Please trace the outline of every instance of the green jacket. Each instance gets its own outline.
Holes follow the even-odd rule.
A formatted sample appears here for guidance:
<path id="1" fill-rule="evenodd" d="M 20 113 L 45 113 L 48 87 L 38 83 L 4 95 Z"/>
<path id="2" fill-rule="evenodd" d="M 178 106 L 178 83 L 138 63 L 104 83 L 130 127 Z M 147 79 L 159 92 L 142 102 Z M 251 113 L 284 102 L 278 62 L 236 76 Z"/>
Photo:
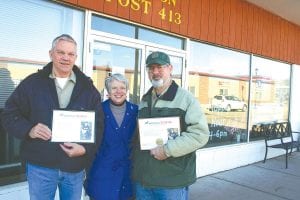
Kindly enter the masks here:
<path id="1" fill-rule="evenodd" d="M 202 147 L 207 143 L 209 135 L 209 130 L 205 116 L 200 107 L 199 103 L 195 97 L 187 91 L 181 88 L 173 81 L 171 85 L 166 92 L 157 99 L 156 102 L 152 102 L 152 88 L 144 95 L 139 106 L 139 118 L 162 117 L 179 116 L 181 125 L 181 134 L 173 140 L 169 140 L 164 147 L 167 154 L 171 156 L 162 161 L 157 160 L 151 156 L 149 150 L 140 150 L 138 138 L 137 138 L 133 155 L 133 180 L 140 183 L 146 187 L 154 187 L 175 188 L 188 186 L 196 181 L 196 150 Z M 151 107 L 152 103 L 155 106 Z"/>

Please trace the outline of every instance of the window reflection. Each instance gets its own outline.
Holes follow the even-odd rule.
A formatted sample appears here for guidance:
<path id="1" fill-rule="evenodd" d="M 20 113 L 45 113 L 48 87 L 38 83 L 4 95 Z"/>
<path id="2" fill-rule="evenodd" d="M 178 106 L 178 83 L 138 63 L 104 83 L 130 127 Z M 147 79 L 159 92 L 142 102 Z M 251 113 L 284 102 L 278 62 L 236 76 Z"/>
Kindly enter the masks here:
<path id="1" fill-rule="evenodd" d="M 179 49 L 183 49 L 184 45 L 184 40 L 180 38 L 157 32 L 147 29 L 141 28 L 137 29 L 139 30 L 138 39 L 154 43 L 167 46 L 172 47 Z"/>
<path id="2" fill-rule="evenodd" d="M 60 34 L 65 33 L 72 35 L 76 40 L 79 48 L 77 63 L 82 66 L 82 56 L 84 17 L 84 13 L 80 11 L 48 1 L 24 0 L 15 0 L 13 1 L 0 1 L 0 11 L 1 15 L 0 22 L 2 29 L 0 33 L 0 99 L 0 112 L 1 114 L 5 102 L 9 96 L 21 81 L 30 74 L 37 72 L 37 70 L 42 68 L 49 60 L 49 56 L 48 52 L 51 47 L 51 43 L 54 37 Z M 19 149 L 20 145 L 20 141 L 14 137 L 7 134 L 0 125 L 0 185 L 3 185 L 25 180 L 23 167 L 21 168 L 20 154 Z"/>
<path id="3" fill-rule="evenodd" d="M 0 1 L 0 11 L 1 15 L 0 22 L 2 29 L 0 32 L 0 57 L 15 58 L 27 60 L 32 60 L 41 62 L 45 61 L 49 61 L 49 56 L 48 52 L 51 47 L 51 43 L 54 38 L 63 33 L 70 34 L 76 41 L 78 45 L 78 57 L 76 63 L 80 66 L 82 66 L 82 57 L 84 18 L 84 12 L 67 7 L 49 2 L 50 1 L 22 0 L 15 0 L 13 1 Z"/>
<path id="4" fill-rule="evenodd" d="M 170 57 L 170 61 L 173 67 L 172 75 L 172 79 L 180 86 L 182 86 L 182 77 L 183 63 L 184 61 L 182 57 L 179 57 L 171 55 L 168 57 Z"/>
<path id="5" fill-rule="evenodd" d="M 292 64 L 292 78 L 291 91 L 290 108 L 294 108 L 292 109 L 290 109 L 290 117 L 291 127 L 293 131 L 300 131 L 300 118 L 299 111 L 300 107 L 299 103 L 300 95 L 299 91 L 300 79 L 300 65 L 298 65 L 294 64 L 293 66 Z M 295 135 L 295 139 L 299 139 L 297 140 L 300 141 L 300 134 L 296 134 L 298 135 Z"/>
<path id="6" fill-rule="evenodd" d="M 184 49 L 184 39 L 155 31 L 137 26 L 133 25 L 123 22 L 103 17 L 104 16 L 98 16 L 93 14 L 92 17 L 92 22 L 91 29 L 109 33 L 123 36 L 127 37 L 141 40 L 161 45 L 163 45 L 171 47 L 178 49 Z"/>
<path id="7" fill-rule="evenodd" d="M 132 102 L 137 103 L 139 102 L 140 84 L 139 76 L 140 77 L 141 54 L 141 50 L 129 47 L 107 43 L 96 41 L 98 42 L 94 42 L 93 57 L 93 73 L 92 78 L 96 87 L 101 93 L 104 100 L 108 97 L 106 97 L 107 91 L 103 89 L 105 88 L 104 83 L 105 78 L 109 76 L 111 72 L 112 73 L 121 73 L 125 75 L 129 82 L 129 100 Z"/>
<path id="8" fill-rule="evenodd" d="M 214 76 L 226 78 L 234 78 L 249 77 L 249 62 L 250 58 L 249 55 L 218 47 L 206 44 L 191 41 L 191 54 L 190 63 L 189 67 L 191 71 L 195 71 L 209 74 L 210 76 Z"/>
<path id="9" fill-rule="evenodd" d="M 188 81 L 189 89 L 200 102 L 207 118 L 210 131 L 210 138 L 207 147 L 214 146 L 246 142 L 248 137 L 247 130 L 248 95 L 249 93 L 249 64 L 250 56 L 248 55 L 233 51 L 196 42 L 191 42 L 191 52 L 188 77 Z"/>
<path id="10" fill-rule="evenodd" d="M 251 100 L 250 125 L 252 126 L 257 124 L 275 121 L 287 121 L 288 119 L 289 100 L 290 92 L 290 65 L 266 59 L 254 56 L 253 55 L 252 64 L 252 69 Z M 264 137 L 261 135 L 250 135 L 250 140 L 262 139 Z"/>
<path id="11" fill-rule="evenodd" d="M 0 181 L 0 185 L 4 185 L 9 183 L 13 183 L 17 181 L 21 181 L 25 180 L 24 176 L 24 172 L 20 162 L 21 161 L 20 154 L 20 140 L 6 133 L 1 125 L 1 118 L 0 120 Z M 35 63 L 17 62 L 17 59 L 9 59 L 0 57 L 0 83 L 1 87 L 0 92 L 0 115 L 4 107 L 5 102 L 20 82 L 27 76 L 33 73 L 37 72 L 38 69 L 41 69 L 44 63 Z"/>
<path id="12" fill-rule="evenodd" d="M 124 36 L 131 38 L 135 38 L 135 27 L 132 25 L 120 22 L 103 17 L 92 15 L 91 26 L 91 27 L 93 30 L 97 30 L 109 33 L 116 34 Z"/>

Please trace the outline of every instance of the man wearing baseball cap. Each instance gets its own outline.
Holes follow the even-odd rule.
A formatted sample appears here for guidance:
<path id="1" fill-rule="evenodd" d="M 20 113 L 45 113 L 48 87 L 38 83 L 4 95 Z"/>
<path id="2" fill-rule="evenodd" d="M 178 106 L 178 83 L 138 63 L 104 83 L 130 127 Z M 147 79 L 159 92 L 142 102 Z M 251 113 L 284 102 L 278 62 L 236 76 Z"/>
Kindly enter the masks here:
<path id="1" fill-rule="evenodd" d="M 153 52 L 146 58 L 146 64 L 148 75 L 152 85 L 148 92 L 143 96 L 139 108 L 139 118 L 176 117 L 180 117 L 180 123 L 181 131 L 179 135 L 173 139 L 169 139 L 166 143 L 149 150 L 141 150 L 139 140 L 137 135 L 133 153 L 133 179 L 136 184 L 136 200 L 166 200 L 170 199 L 183 200 L 188 200 L 188 186 L 196 181 L 196 150 L 204 146 L 208 140 L 209 132 L 206 119 L 197 100 L 192 94 L 178 86 L 172 79 L 172 73 L 173 67 L 167 54 L 163 52 Z"/>

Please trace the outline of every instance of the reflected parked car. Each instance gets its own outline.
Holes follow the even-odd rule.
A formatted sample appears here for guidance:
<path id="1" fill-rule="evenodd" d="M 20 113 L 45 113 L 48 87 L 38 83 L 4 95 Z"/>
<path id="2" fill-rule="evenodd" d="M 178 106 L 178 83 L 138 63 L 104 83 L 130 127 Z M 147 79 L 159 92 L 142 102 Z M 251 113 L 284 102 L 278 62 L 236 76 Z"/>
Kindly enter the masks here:
<path id="1" fill-rule="evenodd" d="M 238 97 L 230 95 L 216 95 L 212 100 L 211 106 L 211 110 L 214 111 L 224 111 L 229 112 L 233 110 L 238 110 L 247 111 L 247 106 L 246 102 L 243 101 L 238 98 Z"/>

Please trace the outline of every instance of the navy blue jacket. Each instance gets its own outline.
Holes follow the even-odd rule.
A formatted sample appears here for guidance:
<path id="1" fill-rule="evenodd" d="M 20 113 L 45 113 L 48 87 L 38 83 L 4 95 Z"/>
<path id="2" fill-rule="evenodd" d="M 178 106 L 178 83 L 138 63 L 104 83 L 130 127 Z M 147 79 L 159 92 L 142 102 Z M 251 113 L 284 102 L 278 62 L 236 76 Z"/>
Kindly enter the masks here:
<path id="1" fill-rule="evenodd" d="M 105 116 L 105 125 L 104 129 L 103 140 L 88 176 L 86 188 L 87 194 L 95 200 L 126 200 L 133 196 L 131 177 L 131 162 L 130 158 L 131 150 L 131 141 L 133 137 L 136 126 L 136 122 L 138 109 L 138 106 L 126 101 L 126 111 L 121 126 L 119 127 L 110 108 L 110 99 L 102 103 Z"/>
<path id="2" fill-rule="evenodd" d="M 52 126 L 52 115 L 54 109 L 60 109 L 54 80 L 48 77 L 52 70 L 52 61 L 41 70 L 36 73 L 30 75 L 22 81 L 8 99 L 2 114 L 2 123 L 4 128 L 7 133 L 21 139 L 21 157 L 26 161 L 38 165 L 51 168 L 56 168 L 68 172 L 78 172 L 88 167 L 94 157 L 97 148 L 97 144 L 100 143 L 103 126 L 103 114 L 101 104 L 101 98 L 99 93 L 92 83 L 91 79 L 84 75 L 77 66 L 72 67 L 76 77 L 76 83 L 73 90 L 69 105 L 63 110 L 92 111 L 96 111 L 96 121 L 95 134 L 97 143 L 94 144 L 86 143 L 82 144 L 86 150 L 86 154 L 82 156 L 71 158 L 62 150 L 58 143 L 36 139 L 29 138 L 29 133 L 32 127 L 39 123 L 47 125 L 51 130 Z"/>

